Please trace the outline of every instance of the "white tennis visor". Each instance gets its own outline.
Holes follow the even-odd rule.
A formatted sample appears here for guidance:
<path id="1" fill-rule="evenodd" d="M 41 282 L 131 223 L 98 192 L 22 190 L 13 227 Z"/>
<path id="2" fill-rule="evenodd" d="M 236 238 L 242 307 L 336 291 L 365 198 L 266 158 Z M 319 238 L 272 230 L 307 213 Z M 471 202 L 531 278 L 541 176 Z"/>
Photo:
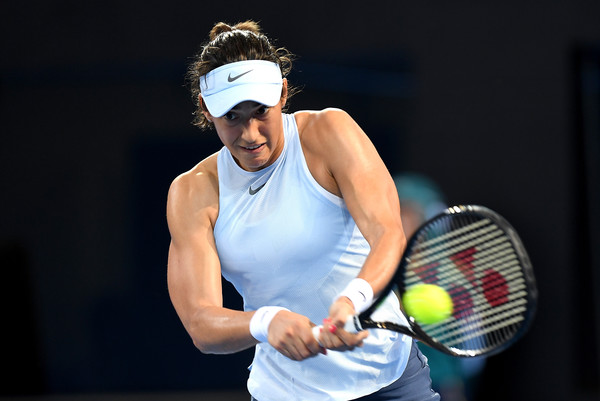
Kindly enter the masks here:
<path id="1" fill-rule="evenodd" d="M 282 74 L 278 64 L 264 60 L 244 60 L 223 65 L 200 77 L 200 88 L 203 99 L 211 115 L 215 117 L 221 117 L 238 104 L 245 101 L 254 101 L 270 107 L 275 106 L 281 98 L 282 84 Z"/>

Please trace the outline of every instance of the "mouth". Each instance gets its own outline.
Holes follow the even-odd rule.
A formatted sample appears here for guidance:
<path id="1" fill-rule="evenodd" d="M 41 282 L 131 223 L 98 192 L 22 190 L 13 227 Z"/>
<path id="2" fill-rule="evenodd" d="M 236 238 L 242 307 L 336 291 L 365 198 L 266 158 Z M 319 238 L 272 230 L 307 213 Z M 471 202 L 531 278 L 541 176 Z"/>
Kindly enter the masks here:
<path id="1" fill-rule="evenodd" d="M 241 146 L 242 148 L 243 149 L 249 152 L 257 152 L 265 145 L 263 144 L 258 144 L 260 145 L 246 146 Z"/>

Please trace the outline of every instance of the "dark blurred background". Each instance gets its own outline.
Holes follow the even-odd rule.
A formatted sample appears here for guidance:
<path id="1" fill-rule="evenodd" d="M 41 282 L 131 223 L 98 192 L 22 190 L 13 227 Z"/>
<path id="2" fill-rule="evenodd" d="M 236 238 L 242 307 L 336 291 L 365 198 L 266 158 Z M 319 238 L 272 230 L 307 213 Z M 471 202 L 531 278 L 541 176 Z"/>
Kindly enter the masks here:
<path id="1" fill-rule="evenodd" d="M 256 19 L 270 37 L 300 56 L 289 81 L 305 87 L 291 102 L 290 111 L 331 106 L 347 109 L 371 137 L 393 174 L 408 171 L 427 175 L 440 185 L 449 203 L 479 203 L 501 212 L 517 229 L 528 248 L 538 280 L 540 299 L 536 321 L 525 338 L 506 352 L 487 360 L 476 400 L 600 400 L 600 1 L 482 1 L 306 2 L 56 1 L 3 1 L 0 6 L 0 208 L 0 266 L 2 270 L 2 364 L 6 372 L 0 380 L 0 396 L 7 400 L 105 396 L 111 399 L 147 399 L 187 394 L 191 399 L 234 398 L 233 391 L 245 396 L 245 379 L 252 352 L 226 356 L 203 355 L 194 348 L 170 304 L 166 284 L 166 262 L 169 239 L 164 213 L 167 190 L 172 179 L 221 146 L 213 132 L 201 132 L 190 124 L 193 105 L 183 80 L 187 65 L 215 22 Z M 239 306 L 239 297 L 227 286 L 227 306 Z"/>

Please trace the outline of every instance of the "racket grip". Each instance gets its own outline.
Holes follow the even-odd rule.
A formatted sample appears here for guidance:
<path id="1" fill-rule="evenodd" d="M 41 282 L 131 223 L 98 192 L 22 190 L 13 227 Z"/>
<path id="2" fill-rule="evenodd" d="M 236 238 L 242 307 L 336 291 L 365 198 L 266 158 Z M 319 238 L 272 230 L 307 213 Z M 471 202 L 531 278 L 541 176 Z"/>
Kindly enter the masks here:
<path id="1" fill-rule="evenodd" d="M 312 327 L 312 332 L 314 337 L 319 344 L 321 347 L 322 345 L 319 340 L 319 336 L 322 329 L 322 327 L 321 325 L 317 325 Z"/>
<path id="2" fill-rule="evenodd" d="M 363 330 L 362 326 L 359 320 L 358 315 L 352 315 L 354 316 L 349 316 L 345 323 L 344 330 L 350 333 L 356 333 Z"/>

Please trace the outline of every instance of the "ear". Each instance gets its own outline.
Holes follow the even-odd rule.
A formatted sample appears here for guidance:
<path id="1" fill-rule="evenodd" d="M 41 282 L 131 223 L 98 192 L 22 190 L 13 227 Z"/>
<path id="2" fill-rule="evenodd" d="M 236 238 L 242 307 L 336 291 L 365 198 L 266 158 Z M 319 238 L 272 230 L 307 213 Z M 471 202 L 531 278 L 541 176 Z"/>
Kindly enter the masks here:
<path id="1" fill-rule="evenodd" d="M 282 85 L 283 83 L 282 87 L 281 100 L 280 100 L 282 109 L 284 107 L 287 101 L 288 91 L 288 83 L 287 78 L 283 78 Z"/>
<path id="2" fill-rule="evenodd" d="M 208 110 L 204 102 L 201 94 L 199 94 L 198 97 L 198 103 L 201 110 L 207 120 L 212 123 L 213 122 L 213 118 L 209 111 Z"/>

